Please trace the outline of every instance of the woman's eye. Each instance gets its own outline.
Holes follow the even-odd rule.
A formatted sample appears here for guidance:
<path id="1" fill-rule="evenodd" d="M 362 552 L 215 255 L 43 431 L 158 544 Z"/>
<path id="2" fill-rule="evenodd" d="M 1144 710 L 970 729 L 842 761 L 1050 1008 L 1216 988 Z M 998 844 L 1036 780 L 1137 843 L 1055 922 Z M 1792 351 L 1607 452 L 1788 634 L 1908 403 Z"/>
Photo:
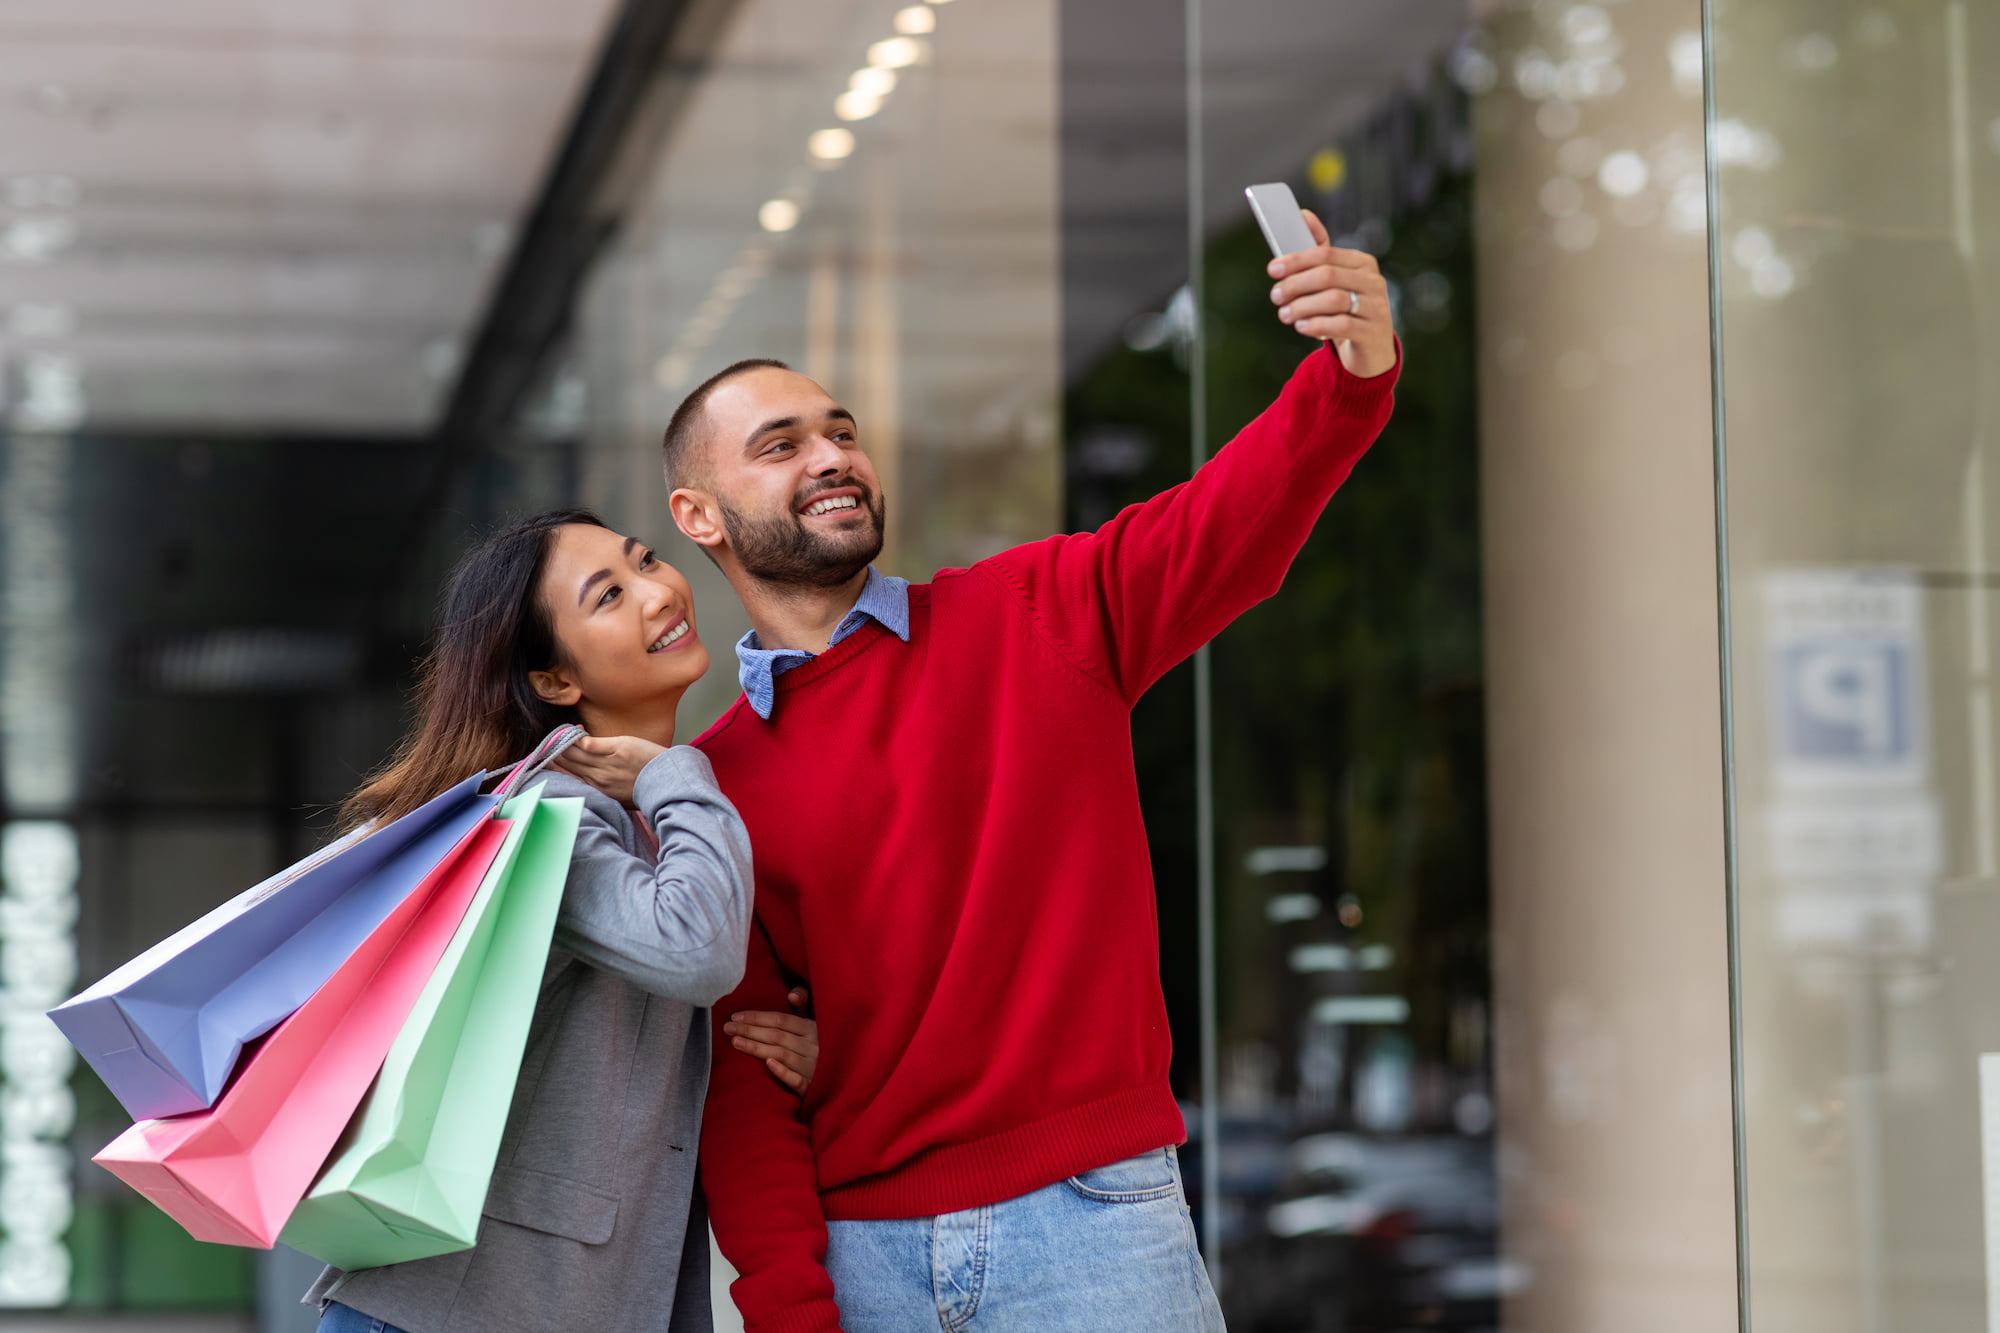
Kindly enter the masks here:
<path id="1" fill-rule="evenodd" d="M 639 566 L 642 570 L 648 568 L 656 562 L 656 556 L 654 552 L 650 550 L 645 550 L 642 554 L 639 560 Z"/>
<path id="2" fill-rule="evenodd" d="M 606 605 L 618 595 L 622 590 L 618 585 L 610 585 L 601 596 L 598 603 L 600 607 Z"/>

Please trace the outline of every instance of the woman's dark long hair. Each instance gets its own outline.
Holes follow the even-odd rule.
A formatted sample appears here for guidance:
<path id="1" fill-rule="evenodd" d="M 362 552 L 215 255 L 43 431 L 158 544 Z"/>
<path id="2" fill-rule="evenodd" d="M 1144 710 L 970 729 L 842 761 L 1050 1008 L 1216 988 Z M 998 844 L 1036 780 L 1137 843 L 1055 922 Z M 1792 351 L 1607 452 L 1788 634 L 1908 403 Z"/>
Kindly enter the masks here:
<path id="1" fill-rule="evenodd" d="M 536 695 L 528 675 L 563 663 L 540 588 L 556 532 L 569 525 L 605 526 L 595 514 L 578 508 L 544 512 L 498 532 L 462 558 L 447 583 L 434 642 L 418 673 L 416 723 L 396 752 L 341 808 L 342 828 L 402 817 L 476 771 L 498 768 L 524 756 L 555 726 L 576 720 L 574 709 L 549 704 Z"/>

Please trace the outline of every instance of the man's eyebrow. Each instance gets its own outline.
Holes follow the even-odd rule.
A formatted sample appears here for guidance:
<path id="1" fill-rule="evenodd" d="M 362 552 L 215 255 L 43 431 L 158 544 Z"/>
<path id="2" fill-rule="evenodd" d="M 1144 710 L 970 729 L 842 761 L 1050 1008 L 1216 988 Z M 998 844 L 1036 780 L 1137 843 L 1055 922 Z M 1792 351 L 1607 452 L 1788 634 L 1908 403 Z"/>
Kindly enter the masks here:
<path id="1" fill-rule="evenodd" d="M 765 435 L 774 431 L 794 429 L 803 423 L 800 416 L 788 416 L 767 421 L 750 433 L 745 442 L 746 451 Z M 840 420 L 852 425 L 857 424 L 853 414 L 843 407 L 835 406 L 828 409 L 825 415 L 828 421 Z"/>
<path id="2" fill-rule="evenodd" d="M 794 416 L 771 419 L 759 426 L 749 434 L 745 442 L 746 450 L 764 435 L 773 431 L 791 429 L 801 424 L 801 418 Z"/>
<path id="3" fill-rule="evenodd" d="M 598 584 L 612 577 L 612 570 L 602 569 L 587 577 L 579 591 L 578 602 L 579 606 L 583 605 L 593 588 Z M 634 547 L 639 544 L 636 538 L 628 536 L 624 539 L 623 552 L 628 559 Z"/>

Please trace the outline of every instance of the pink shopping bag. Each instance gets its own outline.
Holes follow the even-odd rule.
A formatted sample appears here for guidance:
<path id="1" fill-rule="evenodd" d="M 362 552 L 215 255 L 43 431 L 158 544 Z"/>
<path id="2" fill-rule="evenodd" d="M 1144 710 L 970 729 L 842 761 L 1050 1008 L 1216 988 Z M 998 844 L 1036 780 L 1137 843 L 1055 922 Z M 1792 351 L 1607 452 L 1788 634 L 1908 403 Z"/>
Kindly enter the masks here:
<path id="1" fill-rule="evenodd" d="M 185 1115 L 138 1122 L 93 1158 L 164 1210 L 199 1240 L 269 1249 L 332 1151 L 364 1096 L 510 830 L 510 821 L 486 819 L 452 851 L 306 1002 L 243 1061 L 236 1076 L 213 1107 Z"/>

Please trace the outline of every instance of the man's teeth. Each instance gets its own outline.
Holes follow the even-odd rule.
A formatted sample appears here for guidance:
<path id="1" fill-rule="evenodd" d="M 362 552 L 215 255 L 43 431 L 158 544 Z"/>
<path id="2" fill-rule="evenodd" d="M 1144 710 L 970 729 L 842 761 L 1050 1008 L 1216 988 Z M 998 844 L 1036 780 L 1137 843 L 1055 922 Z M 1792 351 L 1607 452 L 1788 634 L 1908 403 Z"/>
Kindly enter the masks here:
<path id="1" fill-rule="evenodd" d="M 657 652 L 679 640 L 689 632 L 690 622 L 683 618 L 676 626 L 649 647 L 648 652 Z"/>
<path id="2" fill-rule="evenodd" d="M 847 496 L 821 500 L 809 506 L 806 511 L 807 516 L 818 516 L 837 510 L 858 508 L 858 502 L 855 497 Z"/>

